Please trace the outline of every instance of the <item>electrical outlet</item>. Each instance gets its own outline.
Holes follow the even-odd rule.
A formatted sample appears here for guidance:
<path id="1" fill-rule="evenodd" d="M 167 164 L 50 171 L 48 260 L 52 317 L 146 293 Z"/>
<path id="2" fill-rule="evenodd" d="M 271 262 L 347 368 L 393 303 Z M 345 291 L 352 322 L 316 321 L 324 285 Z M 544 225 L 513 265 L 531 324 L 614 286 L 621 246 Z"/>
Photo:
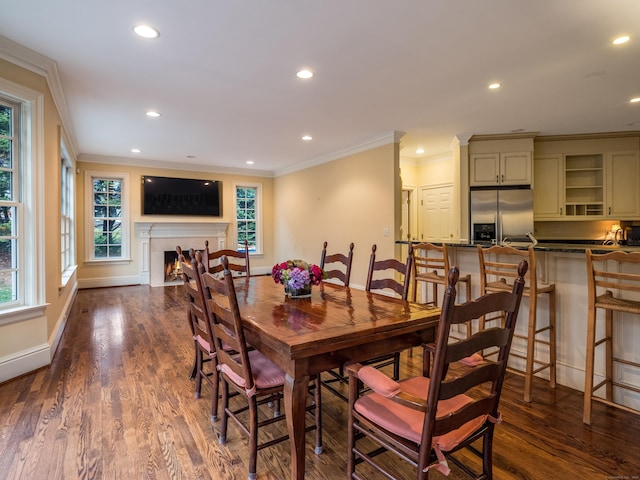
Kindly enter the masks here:
<path id="1" fill-rule="evenodd" d="M 383 227 L 383 236 L 385 237 L 389 237 L 390 233 L 390 232 L 389 228 L 385 227 L 384 229 Z"/>

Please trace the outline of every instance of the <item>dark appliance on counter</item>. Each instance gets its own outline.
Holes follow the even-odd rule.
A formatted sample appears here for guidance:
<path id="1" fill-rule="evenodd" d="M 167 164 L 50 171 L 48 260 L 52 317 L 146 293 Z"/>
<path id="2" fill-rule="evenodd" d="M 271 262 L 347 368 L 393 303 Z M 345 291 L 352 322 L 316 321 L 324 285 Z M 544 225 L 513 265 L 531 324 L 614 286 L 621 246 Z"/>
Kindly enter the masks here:
<path id="1" fill-rule="evenodd" d="M 474 242 L 508 243 L 513 242 L 531 242 L 526 233 L 533 232 L 534 223 L 533 218 L 533 194 L 529 185 L 522 186 L 488 187 L 472 187 L 470 193 L 470 214 L 471 230 Z"/>
<path id="2" fill-rule="evenodd" d="M 640 226 L 632 226 L 627 231 L 627 245 L 632 246 L 640 246 Z"/>

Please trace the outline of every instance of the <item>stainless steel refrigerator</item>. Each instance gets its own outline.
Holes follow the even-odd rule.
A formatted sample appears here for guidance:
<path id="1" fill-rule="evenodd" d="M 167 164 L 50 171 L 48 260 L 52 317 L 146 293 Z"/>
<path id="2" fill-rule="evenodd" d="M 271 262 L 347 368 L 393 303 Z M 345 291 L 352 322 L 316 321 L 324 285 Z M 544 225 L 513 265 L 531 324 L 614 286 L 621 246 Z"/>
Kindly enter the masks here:
<path id="1" fill-rule="evenodd" d="M 531 243 L 527 233 L 533 232 L 533 192 L 529 186 L 516 186 L 514 187 L 472 187 L 470 193 L 470 229 L 472 241 L 477 242 L 497 243 L 524 242 Z"/>

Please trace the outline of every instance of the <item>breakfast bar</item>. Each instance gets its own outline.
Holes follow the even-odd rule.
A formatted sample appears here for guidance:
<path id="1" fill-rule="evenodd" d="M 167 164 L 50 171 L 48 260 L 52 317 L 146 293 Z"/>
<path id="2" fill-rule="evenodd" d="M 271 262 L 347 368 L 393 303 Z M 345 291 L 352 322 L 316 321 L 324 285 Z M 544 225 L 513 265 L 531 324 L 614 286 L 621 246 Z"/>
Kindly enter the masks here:
<path id="1" fill-rule="evenodd" d="M 556 355 L 557 383 L 584 392 L 585 377 L 588 313 L 589 308 L 587 282 L 586 250 L 601 254 L 615 251 L 640 252 L 640 246 L 604 245 L 600 242 L 560 241 L 541 241 L 534 246 L 538 269 L 538 283 L 542 285 L 556 284 Z M 618 356 L 638 362 L 640 358 L 637 346 L 640 342 L 640 323 L 632 313 L 617 313 L 614 317 L 614 345 Z M 473 242 L 447 242 L 451 264 L 459 267 L 461 272 L 471 276 L 472 298 L 479 296 L 479 275 L 478 244 Z M 637 370 L 621 364 L 613 373 L 619 382 L 630 385 L 632 389 L 615 389 L 614 402 L 636 410 L 640 410 L 640 394 L 632 390 L 640 388 L 640 381 L 637 376 Z M 606 365 L 604 352 L 596 350 L 595 367 L 596 385 L 603 379 Z M 539 323 L 545 325 L 548 320 L 547 298 L 540 298 L 538 309 Z M 529 300 L 524 298 L 519 318 L 526 318 Z M 525 345 L 514 338 L 513 350 L 524 353 Z M 518 369 L 522 368 L 521 360 L 514 355 L 510 360 Z M 598 325 L 598 337 L 604 336 L 604 321 Z M 531 243 L 511 244 L 517 249 L 526 249 Z M 526 331 L 526 322 L 520 321 L 517 330 Z M 544 358 L 548 356 L 548 351 L 538 351 L 537 354 Z M 629 272 L 640 273 L 640 267 L 635 266 Z M 548 372 L 540 372 L 540 376 L 548 379 Z M 407 242 L 400 242 L 404 251 Z"/>

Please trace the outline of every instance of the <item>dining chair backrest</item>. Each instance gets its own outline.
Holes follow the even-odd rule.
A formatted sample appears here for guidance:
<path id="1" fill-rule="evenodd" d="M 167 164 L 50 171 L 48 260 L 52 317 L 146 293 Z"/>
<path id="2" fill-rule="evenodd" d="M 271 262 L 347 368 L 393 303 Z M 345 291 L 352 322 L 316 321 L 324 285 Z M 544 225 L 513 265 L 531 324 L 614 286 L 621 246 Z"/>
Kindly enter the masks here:
<path id="1" fill-rule="evenodd" d="M 327 254 L 327 250 L 328 242 L 324 241 L 321 257 L 320 266 L 325 273 L 326 279 L 338 279 L 343 285 L 348 286 L 350 282 L 351 269 L 352 265 L 354 244 L 353 241 L 350 245 L 348 254 L 337 253 Z"/>
<path id="2" fill-rule="evenodd" d="M 242 250 L 224 249 L 210 252 L 208 239 L 205 242 L 205 254 L 203 263 L 207 272 L 215 274 L 223 271 L 223 267 L 220 260 L 223 255 L 228 259 L 228 268 L 232 273 L 234 272 L 238 275 L 242 275 L 250 278 L 250 260 L 248 243 L 246 240 Z"/>
<path id="3" fill-rule="evenodd" d="M 413 253 L 412 268 L 413 272 L 412 276 L 413 280 L 413 301 L 417 300 L 418 282 L 424 282 L 433 285 L 433 303 L 438 306 L 437 291 L 437 285 L 447 286 L 447 277 L 450 267 L 448 252 L 445 244 L 439 245 L 428 243 L 411 244 Z"/>
<path id="4" fill-rule="evenodd" d="M 394 258 L 381 260 L 376 257 L 377 244 L 373 244 L 371 253 L 365 291 L 372 291 L 378 290 L 380 291 L 391 290 L 404 300 L 408 299 L 411 275 L 412 253 L 412 248 L 410 244 L 409 249 L 409 253 L 405 264 Z M 376 272 L 380 273 L 383 277 L 376 276 Z"/>
<path id="5" fill-rule="evenodd" d="M 197 263 L 195 257 L 195 252 L 192 248 L 189 253 L 189 260 L 187 260 L 179 245 L 176 249 L 178 254 L 178 259 L 180 266 L 183 282 L 184 289 L 187 295 L 188 303 L 188 320 L 195 340 L 199 334 L 205 340 L 210 342 L 211 348 L 213 351 L 213 345 L 207 318 L 200 276 L 197 271 Z"/>
<path id="6" fill-rule="evenodd" d="M 252 374 L 248 353 L 249 349 L 246 342 L 234 284 L 227 257 L 223 255 L 220 259 L 222 267 L 222 278 L 217 278 L 213 273 L 204 271 L 201 276 L 207 306 L 213 325 L 214 338 L 218 363 L 232 370 L 228 374 L 237 376 L 248 392 L 254 388 L 254 378 Z"/>

